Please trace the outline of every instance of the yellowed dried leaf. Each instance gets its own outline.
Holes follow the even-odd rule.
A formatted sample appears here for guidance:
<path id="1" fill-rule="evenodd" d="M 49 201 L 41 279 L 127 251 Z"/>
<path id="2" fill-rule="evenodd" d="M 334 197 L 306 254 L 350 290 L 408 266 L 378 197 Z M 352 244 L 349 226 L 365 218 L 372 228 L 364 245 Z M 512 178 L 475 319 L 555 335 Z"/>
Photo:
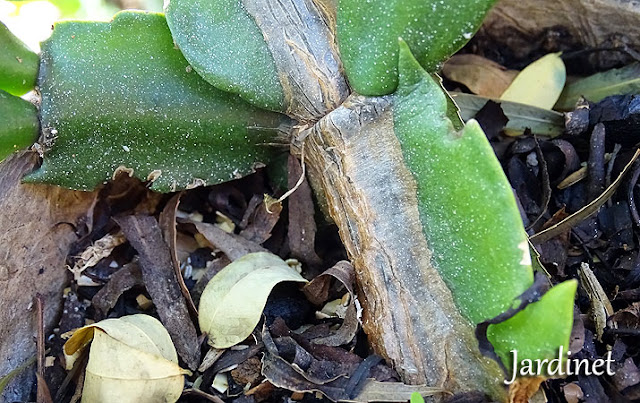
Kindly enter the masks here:
<path id="1" fill-rule="evenodd" d="M 249 336 L 259 321 L 268 297 L 273 287 L 283 281 L 306 282 L 304 278 L 288 265 L 284 260 L 273 254 L 265 252 L 257 252 L 245 255 L 227 266 L 210 280 L 201 297 L 199 308 L 199 319 L 200 329 L 209 335 L 209 344 L 217 348 L 225 348 L 235 345 Z"/>
<path id="2" fill-rule="evenodd" d="M 514 102 L 534 106 L 545 109 L 551 109 L 557 101 L 564 87 L 566 80 L 566 72 L 564 64 L 560 57 L 560 53 L 551 53 L 541 58 L 532 63 L 519 73 L 510 85 L 501 96 L 501 100 Z"/>
<path id="3" fill-rule="evenodd" d="M 174 402 L 180 397 L 184 384 L 184 375 L 191 373 L 179 367 L 177 355 L 169 334 L 159 321 L 149 315 L 133 315 L 115 319 L 109 319 L 78 329 L 64 345 L 64 352 L 68 368 L 84 347 L 91 343 L 83 390 L 82 402 L 121 402 L 125 401 L 146 402 L 153 402 L 157 401 Z"/>

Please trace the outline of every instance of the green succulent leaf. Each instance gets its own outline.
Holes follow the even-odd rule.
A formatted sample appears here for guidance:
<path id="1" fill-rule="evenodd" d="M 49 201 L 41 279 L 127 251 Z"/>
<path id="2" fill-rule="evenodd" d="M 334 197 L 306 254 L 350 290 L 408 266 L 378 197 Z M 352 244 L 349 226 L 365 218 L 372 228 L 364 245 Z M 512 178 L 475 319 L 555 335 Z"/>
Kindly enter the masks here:
<path id="1" fill-rule="evenodd" d="M 19 39 L 13 35 L 5 25 L 0 22 L 0 55 L 0 90 L 3 90 L 13 95 L 22 95 L 35 87 L 36 79 L 38 72 L 39 56 L 33 52 Z"/>
<path id="2" fill-rule="evenodd" d="M 398 53 L 397 42 L 399 37 L 406 41 L 420 64 L 429 72 L 435 72 L 439 64 L 463 46 L 475 33 L 495 0 L 396 0 L 380 1 L 340 0 L 337 19 L 338 41 L 345 69 L 351 85 L 359 94 L 376 96 L 392 93 L 398 84 L 397 66 L 398 62 Z"/>
<path id="3" fill-rule="evenodd" d="M 527 239 L 511 188 L 504 173 L 478 123 L 471 119 L 461 131 L 456 131 L 447 116 L 447 99 L 439 84 L 421 68 L 405 43 L 401 41 L 399 62 L 400 82 L 394 97 L 394 126 L 396 134 L 401 143 L 407 164 L 417 180 L 417 191 L 425 234 L 434 253 L 433 260 L 451 289 L 463 314 L 475 323 L 494 317 L 506 310 L 515 298 L 527 289 L 533 282 Z"/>
<path id="4" fill-rule="evenodd" d="M 37 139 L 39 127 L 36 108 L 31 103 L 0 90 L 0 161 L 15 151 L 27 148 L 33 144 Z"/>
<path id="5" fill-rule="evenodd" d="M 284 95 L 278 76 L 276 65 L 259 28 L 247 12 L 239 0 L 171 0 L 166 9 L 166 18 L 176 43 L 186 58 L 197 72 L 206 80 L 219 89 L 237 94 L 252 104 L 269 110 L 280 111 L 284 109 Z"/>
<path id="6" fill-rule="evenodd" d="M 53 146 L 46 154 L 41 168 L 27 177 L 26 181 L 50 183 L 76 189 L 89 190 L 111 178 L 117 170 L 131 172 L 140 179 L 153 181 L 152 190 L 169 191 L 226 181 L 252 172 L 256 162 L 267 163 L 273 152 L 264 144 L 272 142 L 280 124 L 286 122 L 284 116 L 255 108 L 235 96 L 212 87 L 191 69 L 179 50 L 175 49 L 163 14 L 123 12 L 116 15 L 112 23 L 94 22 L 63 22 L 57 24 L 50 39 L 43 43 L 39 85 L 42 95 L 41 120 L 43 129 Z"/>
<path id="7" fill-rule="evenodd" d="M 551 289 L 537 302 L 528 305 L 525 309 L 506 321 L 496 325 L 490 325 L 487 332 L 487 336 L 504 365 L 511 371 L 514 367 L 512 350 L 517 351 L 518 366 L 523 359 L 534 360 L 552 359 L 557 358 L 561 346 L 564 353 L 568 352 L 573 319 L 574 298 L 578 283 L 574 280 L 569 280 L 557 285 Z M 541 368 L 539 373 L 546 373 L 546 368 Z"/>
<path id="8" fill-rule="evenodd" d="M 394 131 L 401 144 L 406 164 L 416 179 L 418 202 L 425 236 L 433 252 L 432 261 L 451 290 L 458 307 L 464 316 L 476 324 L 497 316 L 510 308 L 519 295 L 533 284 L 533 275 L 527 239 L 511 188 L 482 130 L 476 121 L 471 120 L 458 132 L 447 117 L 448 101 L 438 82 L 422 69 L 405 42 L 400 41 L 398 89 L 393 96 Z M 494 346 L 500 357 L 505 356 L 516 343 L 537 358 L 546 358 L 548 346 L 566 342 L 565 336 L 571 331 L 572 319 L 567 313 L 568 301 L 573 301 L 575 287 L 555 287 L 546 299 L 561 298 L 563 303 L 554 308 L 548 303 L 540 303 L 520 313 L 509 321 L 493 326 L 494 339 L 500 336 L 504 341 Z M 527 337 L 523 325 L 544 327 L 548 333 L 538 332 L 535 337 Z"/>

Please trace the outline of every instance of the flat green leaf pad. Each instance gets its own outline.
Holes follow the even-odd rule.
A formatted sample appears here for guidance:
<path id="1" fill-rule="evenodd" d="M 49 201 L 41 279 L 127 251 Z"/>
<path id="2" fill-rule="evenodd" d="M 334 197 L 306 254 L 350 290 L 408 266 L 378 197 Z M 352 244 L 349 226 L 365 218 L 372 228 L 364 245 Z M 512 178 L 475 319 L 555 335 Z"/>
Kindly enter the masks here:
<path id="1" fill-rule="evenodd" d="M 401 42 L 399 66 L 400 82 L 394 97 L 394 130 L 401 144 L 407 165 L 416 178 L 418 199 L 425 235 L 433 252 L 432 259 L 452 292 L 463 315 L 476 323 L 495 317 L 509 308 L 513 300 L 532 284 L 533 278 L 527 239 L 511 188 L 486 138 L 477 122 L 471 121 L 460 131 L 456 131 L 447 116 L 447 100 L 439 84 L 419 66 L 405 43 Z"/>
<path id="2" fill-rule="evenodd" d="M 284 96 L 275 63 L 262 34 L 255 22 L 249 15 L 240 0 L 171 0 L 166 9 L 167 21 L 177 45 L 196 71 L 210 83 L 219 89 L 238 94 L 252 104 L 271 110 L 280 111 L 284 109 Z"/>
<path id="3" fill-rule="evenodd" d="M 475 324 L 495 317 L 513 306 L 517 299 L 533 282 L 532 268 L 527 239 L 511 188 L 482 130 L 476 121 L 472 120 L 458 132 L 447 117 L 447 99 L 438 82 L 421 68 L 405 43 L 401 41 L 399 61 L 400 82 L 394 97 L 394 131 L 401 144 L 406 164 L 416 178 L 419 209 L 425 236 L 433 253 L 432 261 L 449 287 L 462 314 Z M 576 288 L 575 282 L 566 282 L 550 290 L 539 302 L 532 304 L 509 320 L 489 327 L 488 337 L 504 364 L 509 365 L 509 350 L 520 349 L 522 359 L 552 359 L 560 346 L 567 348 L 573 321 L 573 300 Z"/>
<path id="4" fill-rule="evenodd" d="M 22 95 L 34 88 L 38 69 L 39 57 L 27 47 L 24 43 L 14 36 L 4 24 L 0 22 L 0 90 L 4 90 L 13 95 Z"/>
<path id="5" fill-rule="evenodd" d="M 38 124 L 37 111 L 34 105 L 20 98 L 11 95 L 1 90 L 0 91 L 0 161 L 13 152 L 31 146 L 37 138 L 38 132 Z"/>
<path id="6" fill-rule="evenodd" d="M 478 29 L 483 19 L 495 0 L 388 0 L 374 1 L 352 0 L 340 0 L 338 10 L 338 41 L 345 69 L 351 85 L 359 93 L 365 95 L 384 95 L 393 92 L 398 83 L 397 65 L 398 61 L 397 43 L 399 36 L 408 43 L 413 53 L 422 66 L 429 72 L 434 72 L 439 64 L 464 45 Z"/>
<path id="7" fill-rule="evenodd" d="M 53 34 L 43 45 L 39 84 L 42 95 L 41 121 L 44 132 L 53 146 L 46 154 L 41 168 L 27 177 L 26 181 L 50 183 L 76 189 L 89 190 L 111 178 L 117 170 L 131 172 L 140 179 L 153 181 L 152 190 L 170 191 L 201 185 L 220 183 L 252 172 L 255 162 L 268 162 L 272 151 L 264 144 L 272 141 L 284 119 L 280 114 L 263 111 L 247 104 L 234 95 L 215 89 L 194 72 L 174 44 L 163 14 L 123 12 L 116 15 L 112 23 L 90 22 L 64 22 L 56 24 Z"/>

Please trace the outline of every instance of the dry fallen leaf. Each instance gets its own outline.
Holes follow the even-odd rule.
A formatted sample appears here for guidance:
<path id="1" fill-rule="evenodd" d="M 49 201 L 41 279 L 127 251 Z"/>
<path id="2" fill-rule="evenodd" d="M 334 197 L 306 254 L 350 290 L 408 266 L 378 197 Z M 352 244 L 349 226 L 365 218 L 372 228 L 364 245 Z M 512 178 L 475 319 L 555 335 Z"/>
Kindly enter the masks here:
<path id="1" fill-rule="evenodd" d="M 313 279 L 310 283 L 305 286 L 303 290 L 309 301 L 316 305 L 323 305 L 328 299 L 331 280 L 335 278 L 348 292 L 339 301 L 336 308 L 338 308 L 342 316 L 337 315 L 344 319 L 340 328 L 328 336 L 317 338 L 312 342 L 332 346 L 338 346 L 349 343 L 353 340 L 359 328 L 360 320 L 358 312 L 360 306 L 354 291 L 355 273 L 353 266 L 348 261 L 340 261 L 332 267 Z"/>
<path id="2" fill-rule="evenodd" d="M 176 402 L 180 396 L 184 385 L 184 375 L 191 373 L 179 367 L 177 354 L 168 333 L 159 321 L 150 316 L 138 314 L 115 319 L 109 319 L 78 329 L 63 347 L 68 370 L 83 349 L 91 343 L 82 396 L 82 402 Z"/>
<path id="3" fill-rule="evenodd" d="M 528 65 L 525 69 L 521 71 L 501 96 L 501 100 L 515 102 L 534 106 L 545 109 L 551 109 L 557 101 L 564 87 L 566 80 L 566 72 L 564 63 L 560 57 L 560 53 L 552 53 L 545 56 Z"/>
<path id="4" fill-rule="evenodd" d="M 257 252 L 248 254 L 234 261 L 214 276 L 205 289 L 200 299 L 199 312 L 199 319 L 200 329 L 209 335 L 209 344 L 217 348 L 225 348 L 237 344 L 249 336 L 258 323 L 270 292 L 275 285 L 283 281 L 307 282 L 283 260 L 277 256 L 266 252 Z"/>
<path id="5" fill-rule="evenodd" d="M 453 81 L 463 84 L 476 95 L 492 98 L 499 98 L 503 92 L 507 89 L 518 73 L 518 71 L 512 70 L 508 70 L 500 64 L 480 56 L 472 54 L 459 54 L 451 57 L 444 65 L 442 71 L 444 76 Z"/>
<path id="6" fill-rule="evenodd" d="M 78 240 L 78 232 L 89 231 L 92 226 L 93 208 L 98 192 L 71 191 L 55 186 L 21 184 L 21 178 L 39 163 L 37 154 L 30 152 L 12 154 L 0 164 L 0 244 L 4 246 L 0 259 L 0 285 L 2 296 L 0 308 L 0 358 L 0 376 L 12 373 L 35 354 L 36 346 L 33 340 L 37 325 L 31 305 L 36 294 L 42 295 L 44 303 L 44 320 L 47 331 L 51 330 L 57 322 L 62 310 L 63 290 L 68 283 L 65 266 L 65 260 L 73 242 Z M 30 401 L 32 385 L 36 384 L 33 371 L 23 371 L 10 380 L 4 389 L 0 388 L 0 401 Z"/>

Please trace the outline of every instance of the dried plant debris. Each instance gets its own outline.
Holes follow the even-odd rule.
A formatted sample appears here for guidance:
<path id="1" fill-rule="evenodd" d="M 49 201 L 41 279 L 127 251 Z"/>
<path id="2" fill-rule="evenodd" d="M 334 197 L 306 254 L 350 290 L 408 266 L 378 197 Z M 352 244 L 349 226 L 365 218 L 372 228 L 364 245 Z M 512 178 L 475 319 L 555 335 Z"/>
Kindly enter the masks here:
<path id="1" fill-rule="evenodd" d="M 303 338 L 289 332 L 281 322 L 273 325 L 276 335 L 281 335 L 274 338 L 267 328 L 263 329 L 262 336 L 266 351 L 263 360 L 263 374 L 273 385 L 300 392 L 319 392 L 332 401 L 406 401 L 413 391 L 418 391 L 425 394 L 440 394 L 445 392 L 441 389 L 406 385 L 401 383 L 387 382 L 381 384 L 375 381 L 376 377 L 388 378 L 389 370 L 380 366 L 381 358 L 374 356 L 363 359 L 345 351 L 341 361 L 329 361 L 322 359 L 322 351 L 308 351 L 302 344 L 306 344 Z"/>
<path id="2" fill-rule="evenodd" d="M 314 220 L 314 206 L 312 198 L 311 189 L 306 179 L 297 188 L 295 192 L 290 195 L 288 200 L 289 212 L 289 221 L 288 232 L 289 246 L 292 256 L 311 266 L 317 266 L 322 262 L 315 251 L 315 246 L 316 224 Z M 289 188 L 295 188 L 299 177 L 304 174 L 299 161 L 294 156 L 290 156 L 288 162 L 288 180 Z"/>
<path id="3" fill-rule="evenodd" d="M 276 224 L 278 223 L 283 207 L 282 203 L 274 203 L 267 208 L 264 198 L 256 195 L 250 200 L 247 211 L 240 224 L 241 230 L 239 235 L 254 243 L 262 244 L 269 239 Z"/>
<path id="4" fill-rule="evenodd" d="M 259 252 L 266 252 L 266 250 L 258 244 L 243 237 L 232 233 L 229 233 L 218 227 L 212 224 L 195 222 L 189 222 L 194 225 L 197 230 L 211 243 L 211 245 L 223 252 L 230 260 L 234 261 L 250 253 Z"/>
<path id="5" fill-rule="evenodd" d="M 502 94 L 509 86 L 518 73 L 518 71 L 508 70 L 503 66 L 486 58 L 472 54 L 459 54 L 451 57 L 443 66 L 442 72 L 445 77 L 453 81 L 463 84 L 474 94 L 490 98 L 499 98 Z"/>
<path id="6" fill-rule="evenodd" d="M 116 221 L 131 244 L 137 251 L 139 255 L 139 263 L 145 285 L 157 309 L 158 314 L 173 340 L 178 353 L 191 369 L 197 368 L 199 363 L 200 350 L 195 327 L 190 318 L 186 302 L 178 285 L 169 248 L 162 237 L 162 233 L 155 218 L 150 216 L 124 216 L 116 218 Z"/>
<path id="7" fill-rule="evenodd" d="M 304 291 L 310 301 L 316 305 L 321 305 L 326 303 L 329 299 L 331 293 L 335 296 L 340 296 L 340 290 L 348 292 L 340 297 L 332 313 L 344 320 L 343 323 L 335 332 L 328 336 L 322 336 L 312 340 L 316 343 L 331 346 L 338 346 L 350 343 L 355 336 L 359 328 L 360 322 L 360 314 L 361 308 L 354 292 L 355 274 L 353 266 L 348 261 L 341 261 L 317 277 L 304 287 Z M 336 279 L 340 286 L 331 288 L 331 278 Z M 323 308 L 322 312 L 326 314 Z"/>
<path id="8" fill-rule="evenodd" d="M 73 267 L 69 267 L 69 270 L 73 273 L 74 279 L 76 282 L 80 281 L 83 271 L 89 267 L 95 266 L 100 260 L 109 256 L 114 248 L 124 243 L 126 240 L 122 233 L 118 233 L 114 234 L 108 234 L 98 240 L 81 253 Z"/>
<path id="9" fill-rule="evenodd" d="M 142 273 L 137 262 L 132 262 L 125 265 L 119 270 L 112 275 L 108 283 L 99 291 L 95 295 L 92 299 L 93 306 L 96 311 L 97 318 L 101 319 L 106 318 L 109 312 L 116 304 L 123 293 L 137 286 L 143 286 L 144 282 L 142 278 Z"/>
<path id="10" fill-rule="evenodd" d="M 176 220 L 176 215 L 178 207 L 180 201 L 181 193 L 178 193 L 171 198 L 159 216 L 159 225 L 162 231 L 165 242 L 168 244 L 171 255 L 172 264 L 179 287 L 190 311 L 194 318 L 197 317 L 197 309 L 185 284 L 177 254 L 177 249 L 176 245 L 177 241 Z"/>
<path id="11" fill-rule="evenodd" d="M 561 113 L 550 110 L 537 107 L 494 98 L 483 97 L 471 94 L 454 92 L 450 94 L 456 104 L 460 109 L 460 113 L 463 120 L 467 121 L 475 116 L 484 106 L 487 102 L 492 101 L 500 104 L 506 116 L 509 120 L 506 127 L 511 135 L 519 135 L 524 133 L 529 128 L 533 133 L 545 136 L 554 137 L 562 134 L 565 126 L 564 118 Z"/>

